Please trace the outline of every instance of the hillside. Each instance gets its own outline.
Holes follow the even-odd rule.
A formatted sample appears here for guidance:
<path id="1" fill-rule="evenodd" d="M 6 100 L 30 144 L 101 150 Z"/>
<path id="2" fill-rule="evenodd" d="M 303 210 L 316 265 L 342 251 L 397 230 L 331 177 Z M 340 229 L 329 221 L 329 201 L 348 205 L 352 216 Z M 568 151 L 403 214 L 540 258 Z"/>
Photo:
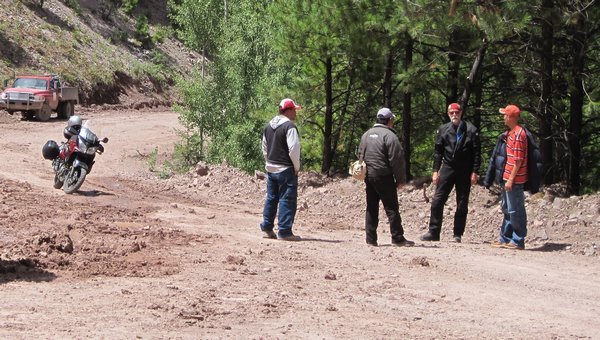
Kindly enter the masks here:
<path id="1" fill-rule="evenodd" d="M 199 56 L 185 49 L 182 43 L 174 39 L 173 31 L 168 25 L 166 0 L 141 0 L 130 16 L 117 9 L 108 14 L 104 1 L 85 0 L 77 2 L 69 1 L 45 0 L 41 8 L 39 0 L 2 0 L 0 23 L 0 79 L 11 79 L 17 74 L 57 74 L 72 85 L 79 86 L 81 105 L 104 104 L 122 105 L 128 107 L 170 105 L 176 98 L 173 88 L 176 77 L 190 73 Z M 148 19 L 148 33 L 144 37 L 137 33 L 135 17 L 145 14 Z M 144 49 L 142 41 L 146 38 L 156 42 L 147 42 Z"/>

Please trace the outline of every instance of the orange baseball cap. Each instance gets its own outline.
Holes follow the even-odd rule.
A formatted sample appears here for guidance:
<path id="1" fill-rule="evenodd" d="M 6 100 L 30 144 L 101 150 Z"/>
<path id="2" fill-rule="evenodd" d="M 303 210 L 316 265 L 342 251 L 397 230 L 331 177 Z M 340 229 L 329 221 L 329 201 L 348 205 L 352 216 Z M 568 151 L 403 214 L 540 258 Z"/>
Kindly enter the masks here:
<path id="1" fill-rule="evenodd" d="M 519 117 L 520 115 L 520 110 L 518 106 L 514 105 L 510 104 L 512 105 L 509 105 L 504 108 L 500 108 L 499 111 L 501 113 L 510 117 Z"/>

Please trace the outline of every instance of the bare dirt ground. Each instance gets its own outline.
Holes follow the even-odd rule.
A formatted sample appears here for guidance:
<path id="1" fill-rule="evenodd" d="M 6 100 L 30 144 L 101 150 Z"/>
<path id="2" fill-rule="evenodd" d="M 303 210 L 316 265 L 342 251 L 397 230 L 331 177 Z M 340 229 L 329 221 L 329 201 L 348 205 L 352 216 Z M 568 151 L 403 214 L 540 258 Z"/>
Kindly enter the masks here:
<path id="1" fill-rule="evenodd" d="M 527 198 L 530 230 L 526 251 L 495 249 L 488 244 L 496 235 L 500 214 L 494 196 L 479 186 L 473 189 L 468 226 L 462 244 L 451 243 L 452 198 L 448 205 L 441 243 L 418 243 L 414 248 L 391 248 L 387 222 L 381 213 L 379 248 L 365 246 L 363 230 L 363 185 L 349 178 L 326 179 L 312 173 L 301 173 L 299 210 L 294 231 L 305 239 L 294 243 L 262 239 L 259 231 L 265 182 L 225 166 L 209 166 L 207 175 L 192 172 L 163 179 L 149 170 L 148 157 L 158 147 L 158 162 L 172 151 L 179 125 L 176 113 L 166 110 L 79 110 L 83 118 L 92 120 L 95 132 L 111 139 L 78 194 L 68 195 L 52 188 L 53 176 L 49 162 L 41 157 L 41 147 L 47 139 L 61 140 L 65 122 L 53 119 L 47 123 L 24 121 L 0 111 L 0 310 L 0 338 L 240 338 L 263 339 L 286 338 L 524 338 L 529 339 L 600 338 L 600 265 L 596 246 L 600 239 L 600 196 L 560 197 L 560 188 L 548 188 L 545 194 Z M 423 191 L 407 186 L 399 193 L 406 237 L 416 240 L 425 231 L 430 205 L 424 200 Z"/>

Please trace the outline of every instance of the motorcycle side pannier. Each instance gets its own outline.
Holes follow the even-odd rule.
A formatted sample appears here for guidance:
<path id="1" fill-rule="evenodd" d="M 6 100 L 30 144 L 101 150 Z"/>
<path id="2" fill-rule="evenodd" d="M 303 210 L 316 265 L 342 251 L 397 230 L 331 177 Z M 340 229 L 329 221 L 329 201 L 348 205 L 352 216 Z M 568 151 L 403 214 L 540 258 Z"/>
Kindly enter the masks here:
<path id="1" fill-rule="evenodd" d="M 48 140 L 43 147 L 42 152 L 44 158 L 48 160 L 52 160 L 59 156 L 59 148 L 58 144 L 54 141 L 52 140 Z"/>

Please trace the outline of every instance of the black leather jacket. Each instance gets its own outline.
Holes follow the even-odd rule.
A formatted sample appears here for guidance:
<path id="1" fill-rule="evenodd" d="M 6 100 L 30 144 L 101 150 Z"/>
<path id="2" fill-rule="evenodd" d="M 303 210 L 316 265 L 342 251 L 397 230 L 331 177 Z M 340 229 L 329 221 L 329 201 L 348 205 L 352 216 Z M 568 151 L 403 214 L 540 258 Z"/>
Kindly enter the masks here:
<path id="1" fill-rule="evenodd" d="M 480 143 L 479 133 L 476 127 L 470 123 L 462 120 L 459 126 L 456 130 L 451 122 L 441 125 L 438 129 L 436 135 L 433 167 L 433 171 L 437 172 L 443 163 L 453 168 L 470 173 L 474 172 L 478 172 L 481 164 Z M 462 139 L 457 143 L 457 132 L 462 133 Z"/>

